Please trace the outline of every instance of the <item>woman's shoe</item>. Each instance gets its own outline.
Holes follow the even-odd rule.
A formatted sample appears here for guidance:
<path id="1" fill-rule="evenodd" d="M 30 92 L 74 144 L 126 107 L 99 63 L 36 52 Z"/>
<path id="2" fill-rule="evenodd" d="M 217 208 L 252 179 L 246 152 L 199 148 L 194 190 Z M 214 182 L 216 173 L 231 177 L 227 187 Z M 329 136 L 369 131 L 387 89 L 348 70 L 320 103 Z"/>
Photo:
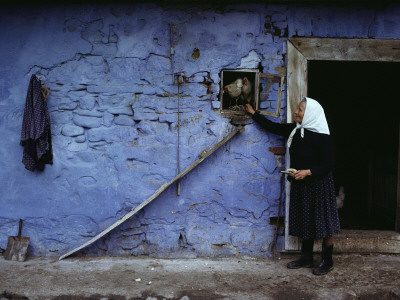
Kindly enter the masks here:
<path id="1" fill-rule="evenodd" d="M 313 267 L 313 256 L 303 256 L 303 254 L 300 258 L 290 262 L 287 264 L 287 268 L 292 269 L 296 269 L 304 267 L 309 268 Z"/>
<path id="2" fill-rule="evenodd" d="M 306 267 L 309 268 L 313 267 L 313 251 L 314 241 L 313 239 L 310 239 L 306 240 L 302 240 L 301 257 L 295 260 L 290 262 L 287 264 L 287 268 L 292 269 L 297 269 L 302 267 Z"/>
<path id="3" fill-rule="evenodd" d="M 320 263 L 317 268 L 313 269 L 313 274 L 318 276 L 321 275 L 325 275 L 333 269 L 333 258 L 332 260 L 333 245 L 329 245 L 331 246 L 325 247 L 323 248 L 322 255 L 322 259 Z"/>

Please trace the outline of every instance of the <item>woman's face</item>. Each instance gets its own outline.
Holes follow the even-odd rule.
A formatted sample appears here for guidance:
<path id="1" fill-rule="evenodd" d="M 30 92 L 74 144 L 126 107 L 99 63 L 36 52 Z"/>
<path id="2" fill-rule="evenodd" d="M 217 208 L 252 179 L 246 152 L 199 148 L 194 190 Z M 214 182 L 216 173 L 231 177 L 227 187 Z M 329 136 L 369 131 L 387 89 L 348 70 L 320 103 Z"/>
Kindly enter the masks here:
<path id="1" fill-rule="evenodd" d="M 305 102 L 300 102 L 299 106 L 298 107 L 294 113 L 294 116 L 295 120 L 297 123 L 301 123 L 303 119 L 305 110 L 306 104 Z"/>

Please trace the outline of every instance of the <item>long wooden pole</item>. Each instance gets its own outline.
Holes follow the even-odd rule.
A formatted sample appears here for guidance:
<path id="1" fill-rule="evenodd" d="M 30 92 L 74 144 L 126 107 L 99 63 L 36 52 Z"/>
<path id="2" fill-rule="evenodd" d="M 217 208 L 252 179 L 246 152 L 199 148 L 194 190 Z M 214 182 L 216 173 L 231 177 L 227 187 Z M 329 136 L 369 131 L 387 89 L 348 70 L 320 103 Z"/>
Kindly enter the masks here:
<path id="1" fill-rule="evenodd" d="M 244 127 L 240 125 L 230 133 L 213 147 L 209 151 L 205 150 L 200 154 L 198 159 L 183 171 L 170 181 L 166 183 L 154 192 L 154 194 L 134 208 L 129 213 L 124 216 L 119 220 L 100 233 L 84 244 L 80 246 L 61 256 L 58 260 L 61 260 L 86 247 L 90 245 L 123 223 L 139 211 L 144 207 L 150 203 L 169 187 L 188 173 L 224 144 L 230 140 L 234 136 L 239 132 L 244 132 Z"/>

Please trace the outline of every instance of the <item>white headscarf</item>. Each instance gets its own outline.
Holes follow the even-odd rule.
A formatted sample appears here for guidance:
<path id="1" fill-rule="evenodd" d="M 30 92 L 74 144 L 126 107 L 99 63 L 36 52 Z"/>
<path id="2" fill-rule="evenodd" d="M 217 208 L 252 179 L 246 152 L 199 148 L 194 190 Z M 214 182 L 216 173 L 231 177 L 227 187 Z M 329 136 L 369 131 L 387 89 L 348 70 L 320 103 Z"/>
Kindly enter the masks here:
<path id="1" fill-rule="evenodd" d="M 298 123 L 294 129 L 289 136 L 287 145 L 289 149 L 294 135 L 296 132 L 296 130 L 300 128 L 301 132 L 301 137 L 304 138 L 304 128 L 314 132 L 326 134 L 330 134 L 324 111 L 321 105 L 315 100 L 311 98 L 305 97 L 302 100 L 302 102 L 306 102 L 306 106 L 303 118 L 302 123 Z"/>

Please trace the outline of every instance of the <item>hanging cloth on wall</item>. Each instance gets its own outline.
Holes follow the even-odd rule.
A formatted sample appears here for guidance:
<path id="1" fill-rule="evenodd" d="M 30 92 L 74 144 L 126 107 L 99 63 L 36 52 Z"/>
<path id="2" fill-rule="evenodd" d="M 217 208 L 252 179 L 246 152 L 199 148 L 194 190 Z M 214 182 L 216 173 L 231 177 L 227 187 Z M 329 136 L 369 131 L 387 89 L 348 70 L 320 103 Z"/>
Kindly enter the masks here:
<path id="1" fill-rule="evenodd" d="M 22 125 L 20 145 L 24 147 L 22 162 L 27 170 L 33 171 L 36 169 L 43 171 L 45 164 L 52 164 L 52 157 L 53 159 L 51 142 L 50 119 L 45 99 L 42 93 L 41 81 L 34 75 L 32 75 L 29 84 L 27 93 Z"/>

